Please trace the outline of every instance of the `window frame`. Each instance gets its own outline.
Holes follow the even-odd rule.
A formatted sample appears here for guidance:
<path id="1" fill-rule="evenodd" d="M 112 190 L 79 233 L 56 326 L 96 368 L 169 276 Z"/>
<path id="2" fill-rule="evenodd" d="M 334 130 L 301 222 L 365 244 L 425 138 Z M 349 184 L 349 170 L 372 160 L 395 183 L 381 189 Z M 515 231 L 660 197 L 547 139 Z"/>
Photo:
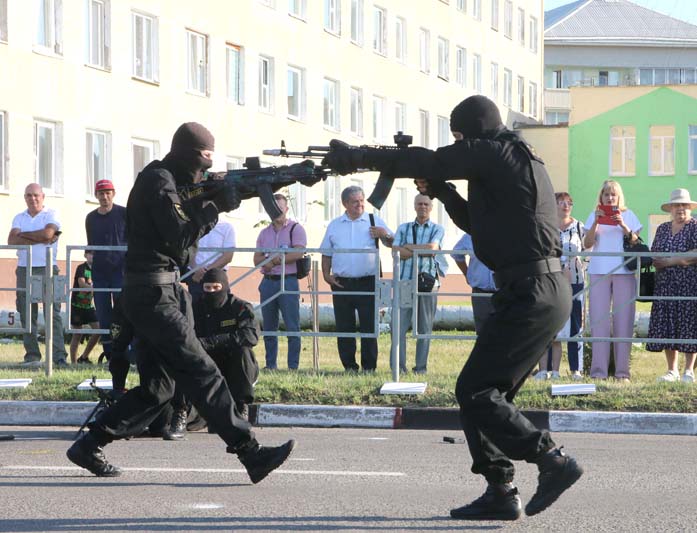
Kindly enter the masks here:
<path id="1" fill-rule="evenodd" d="M 350 41 L 354 44 L 362 47 L 364 44 L 364 20 L 365 16 L 364 5 L 364 0 L 351 0 L 351 16 Z"/>
<path id="2" fill-rule="evenodd" d="M 420 136 L 421 146 L 425 148 L 429 148 L 430 144 L 430 115 L 428 111 L 423 109 L 419 109 L 419 130 Z"/>
<path id="3" fill-rule="evenodd" d="M 456 5 L 456 9 L 462 13 L 466 13 L 467 11 L 467 0 L 457 0 Z"/>
<path id="4" fill-rule="evenodd" d="M 306 83 L 305 82 L 305 69 L 294 65 L 289 64 L 287 67 L 287 114 L 288 118 L 293 120 L 302 121 L 305 119 Z M 290 86 L 290 78 L 291 70 L 297 77 L 298 82 L 297 85 L 297 107 L 298 113 L 296 114 L 291 113 L 290 104 L 291 95 L 289 94 Z"/>
<path id="5" fill-rule="evenodd" d="M 608 172 L 609 176 L 636 176 L 636 128 L 633 126 L 623 126 L 610 126 L 609 159 L 609 165 Z M 621 152 L 622 172 L 613 172 L 613 141 L 619 141 L 621 144 Z M 633 145 L 634 161 L 634 172 L 631 173 L 627 171 L 627 162 L 632 160 L 628 155 L 628 145 L 630 141 Z M 633 136 L 622 135 L 620 136 L 614 135 L 613 132 L 616 128 L 629 129 L 633 130 Z"/>
<path id="6" fill-rule="evenodd" d="M 372 127 L 372 137 L 378 144 L 384 142 L 386 131 L 386 122 L 385 118 L 386 110 L 386 99 L 382 96 L 373 94 L 372 101 L 372 121 L 371 119 Z"/>
<path id="7" fill-rule="evenodd" d="M 472 15 L 474 20 L 482 22 L 481 21 L 482 19 L 481 0 L 473 0 L 472 11 Z"/>
<path id="8" fill-rule="evenodd" d="M 405 64 L 407 59 L 407 23 L 405 18 L 398 16 L 395 19 L 395 58 L 400 64 Z"/>
<path id="9" fill-rule="evenodd" d="M 6 156 L 7 152 L 7 114 L 4 110 L 0 110 L 0 190 L 5 191 L 8 189 L 7 171 L 7 160 Z"/>
<path id="10" fill-rule="evenodd" d="M 451 135 L 449 118 L 441 115 L 437 115 L 437 141 L 438 147 L 446 146 L 450 143 Z"/>
<path id="11" fill-rule="evenodd" d="M 332 35 L 339 36 L 341 35 L 341 0 L 324 0 L 324 30 Z"/>
<path id="12" fill-rule="evenodd" d="M 397 132 L 402 132 L 406 131 L 407 127 L 407 104 L 402 102 L 397 101 L 394 108 L 395 130 Z"/>
<path id="13" fill-rule="evenodd" d="M 503 85 L 503 102 L 506 107 L 512 108 L 512 88 L 513 74 L 510 69 L 504 68 Z"/>
<path id="14" fill-rule="evenodd" d="M 359 137 L 363 137 L 363 88 L 353 87 L 350 88 L 350 133 Z"/>
<path id="15" fill-rule="evenodd" d="M 152 83 L 159 83 L 159 29 L 158 18 L 153 15 L 138 11 L 132 9 L 131 13 L 132 47 L 132 77 L 136 79 Z M 142 74 L 138 74 L 138 64 L 139 60 L 142 66 L 147 59 L 148 54 L 151 66 L 151 75 Z M 148 50 L 146 51 L 145 19 L 150 22 L 150 39 L 147 45 Z M 143 52 L 143 58 L 138 58 L 138 38 L 141 37 L 143 44 L 142 48 Z M 137 18 L 143 19 L 141 35 L 138 35 L 137 28 Z M 144 66 L 142 71 L 145 72 Z"/>
<path id="16" fill-rule="evenodd" d="M 676 151 L 675 125 L 652 125 L 649 127 L 648 148 L 648 176 L 675 176 Z M 654 141 L 659 141 L 661 158 L 660 165 L 660 170 L 654 172 L 653 165 L 654 161 L 652 155 Z M 666 162 L 668 161 L 666 147 L 666 140 L 672 140 L 672 170 L 666 170 Z M 652 135 L 652 128 L 665 127 L 672 128 L 672 135 Z"/>
<path id="17" fill-rule="evenodd" d="M 491 0 L 491 29 L 498 32 L 499 30 L 499 20 L 500 16 L 499 7 L 499 0 Z"/>
<path id="18" fill-rule="evenodd" d="M 131 159 L 133 171 L 133 182 L 141 170 L 136 171 L 135 150 L 136 147 L 148 149 L 150 153 L 148 160 L 145 162 L 145 166 L 158 157 L 158 149 L 159 143 L 154 140 L 132 137 L 131 140 Z"/>
<path id="19" fill-rule="evenodd" d="M 86 187 L 85 194 L 87 198 L 92 198 L 94 193 L 96 183 L 101 180 L 106 179 L 111 179 L 111 160 L 110 153 L 111 149 L 110 132 L 88 128 L 86 129 L 85 144 L 86 152 L 85 169 Z M 103 144 L 101 150 L 103 150 L 103 161 L 100 156 L 97 167 L 93 165 L 95 152 L 94 148 L 96 139 L 101 139 Z"/>
<path id="20" fill-rule="evenodd" d="M 522 76 L 517 76 L 518 103 L 518 110 L 521 114 L 525 112 L 525 78 Z"/>
<path id="21" fill-rule="evenodd" d="M 419 30 L 419 71 L 425 74 L 430 74 L 430 31 L 422 26 Z"/>
<path id="22" fill-rule="evenodd" d="M 110 43 L 110 0 L 86 0 L 86 41 L 87 45 L 86 56 L 86 65 L 95 68 L 103 70 L 110 70 L 110 59 L 109 55 Z M 98 13 L 100 26 L 95 37 L 94 21 L 95 15 L 93 11 L 95 4 L 101 5 L 101 14 Z"/>
<path id="23" fill-rule="evenodd" d="M 259 55 L 257 66 L 258 93 L 257 104 L 260 111 L 271 114 L 273 113 L 274 85 L 274 61 L 272 57 L 264 55 Z"/>
<path id="24" fill-rule="evenodd" d="M 438 50 L 438 60 L 437 77 L 445 81 L 449 81 L 449 40 L 441 36 L 439 36 L 437 40 Z"/>
<path id="25" fill-rule="evenodd" d="M 244 105 L 244 47 L 233 43 L 227 42 L 225 51 L 226 71 L 226 101 L 238 105 Z M 234 54 L 237 58 L 235 70 L 232 67 L 231 58 Z"/>
<path id="26" fill-rule="evenodd" d="M 186 27 L 186 91 L 187 93 L 205 97 L 209 95 L 210 79 L 209 73 L 210 63 L 210 49 L 209 51 L 210 41 L 208 35 Z M 196 44 L 195 48 L 192 48 L 192 38 L 195 39 Z M 199 81 L 204 87 L 198 87 Z M 194 67 L 194 63 L 198 63 L 198 67 Z M 195 57 L 191 57 L 193 53 Z"/>
<path id="27" fill-rule="evenodd" d="M 42 4 L 45 9 L 40 12 L 36 12 L 36 18 L 37 26 L 35 26 L 36 33 L 33 39 L 33 50 L 36 52 L 49 55 L 62 56 L 62 29 L 63 7 L 63 0 L 42 0 Z M 41 12 L 45 12 L 47 20 L 44 24 L 44 29 L 48 29 L 48 35 L 45 36 L 46 43 L 39 43 L 39 28 L 38 24 L 41 19 Z M 9 34 L 9 26 L 7 30 Z"/>
<path id="28" fill-rule="evenodd" d="M 307 17 L 307 0 L 289 0 L 288 7 L 288 12 L 289 16 L 305 21 Z"/>
<path id="29" fill-rule="evenodd" d="M 60 124 L 56 122 L 35 118 L 33 122 L 34 130 L 34 181 L 42 186 L 45 192 L 51 194 L 60 192 L 59 181 L 59 164 L 58 166 L 60 143 L 59 137 L 60 133 Z M 39 134 L 42 127 L 51 131 L 51 148 L 50 183 L 42 179 L 40 168 L 41 153 L 40 152 L 41 143 L 39 141 Z"/>
<path id="30" fill-rule="evenodd" d="M 334 79 L 325 77 L 323 80 L 323 124 L 324 128 L 334 131 L 339 131 L 340 127 L 340 88 L 339 81 Z"/>
<path id="31" fill-rule="evenodd" d="M 538 113 L 538 90 L 536 82 L 529 82 L 528 88 L 529 104 L 530 116 L 537 119 Z"/>
<path id="32" fill-rule="evenodd" d="M 8 43 L 8 0 L 0 0 L 0 43 Z"/>
<path id="33" fill-rule="evenodd" d="M 512 41 L 513 38 L 513 4 L 511 0 L 504 0 L 504 36 Z"/>
<path id="34" fill-rule="evenodd" d="M 490 84 L 489 91 L 490 97 L 494 102 L 498 102 L 499 84 L 499 64 L 495 62 L 490 62 Z"/>
<path id="35" fill-rule="evenodd" d="M 524 9 L 519 7 L 518 10 L 518 41 L 521 46 L 525 48 L 526 40 L 525 42 L 526 28 L 526 13 Z"/>
<path id="36" fill-rule="evenodd" d="M 688 124 L 688 162 L 687 167 L 688 171 L 688 175 L 697 175 L 697 124 Z M 694 168 L 691 168 L 691 164 L 694 162 Z M 693 132 L 690 131 L 690 128 L 693 128 Z"/>
<path id="37" fill-rule="evenodd" d="M 537 54 L 539 50 L 538 41 L 538 30 L 537 32 L 538 25 L 538 21 L 536 17 L 530 15 L 529 26 L 529 50 L 533 53 Z"/>
<path id="38" fill-rule="evenodd" d="M 384 57 L 388 56 L 387 55 L 387 10 L 381 6 L 375 5 L 373 7 L 373 52 Z"/>

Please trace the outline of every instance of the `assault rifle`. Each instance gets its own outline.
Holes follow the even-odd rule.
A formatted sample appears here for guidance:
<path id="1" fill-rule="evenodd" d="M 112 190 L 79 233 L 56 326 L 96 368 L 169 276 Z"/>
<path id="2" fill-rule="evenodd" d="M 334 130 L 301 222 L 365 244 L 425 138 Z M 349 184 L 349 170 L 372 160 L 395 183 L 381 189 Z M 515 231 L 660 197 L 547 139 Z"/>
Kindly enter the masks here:
<path id="1" fill-rule="evenodd" d="M 208 173 L 208 179 L 191 186 L 185 188 L 184 193 L 189 198 L 203 194 L 212 198 L 222 187 L 229 186 L 235 187 L 243 200 L 258 197 L 267 213 L 272 220 L 283 214 L 272 194 L 278 190 L 297 182 L 307 186 L 311 186 L 318 182 L 327 178 L 329 171 L 309 160 L 287 166 L 276 166 L 262 167 L 258 157 L 247 157 L 243 169 L 236 169 L 225 172 Z"/>
<path id="2" fill-rule="evenodd" d="M 96 376 L 93 376 L 90 385 L 96 392 L 99 400 L 97 404 L 89 414 L 75 435 L 74 439 L 80 437 L 84 430 L 89 424 L 94 419 L 104 410 L 112 405 L 116 401 L 116 397 L 113 392 L 102 388 L 96 385 Z"/>
<path id="3" fill-rule="evenodd" d="M 331 146 L 309 146 L 307 150 L 303 152 L 295 152 L 286 150 L 285 141 L 281 141 L 281 149 L 273 149 L 263 150 L 264 155 L 283 157 L 295 157 L 309 159 L 322 159 L 332 150 Z M 380 210 L 388 196 L 394 183 L 396 176 L 390 176 L 381 171 L 376 185 L 368 199 L 371 204 Z M 351 146 L 350 149 L 359 149 L 398 150 L 407 148 L 412 142 L 412 136 L 403 134 L 403 132 L 399 131 L 393 138 L 396 146 L 386 145 L 371 145 Z"/>

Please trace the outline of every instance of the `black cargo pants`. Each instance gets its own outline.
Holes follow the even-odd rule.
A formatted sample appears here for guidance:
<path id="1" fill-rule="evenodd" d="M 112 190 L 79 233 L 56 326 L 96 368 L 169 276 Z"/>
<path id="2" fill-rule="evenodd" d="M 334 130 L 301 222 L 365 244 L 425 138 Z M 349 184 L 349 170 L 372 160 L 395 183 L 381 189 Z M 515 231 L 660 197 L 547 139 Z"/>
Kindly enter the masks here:
<path id="1" fill-rule="evenodd" d="M 525 380 L 568 318 L 571 309 L 572 297 L 569 282 L 561 273 L 525 277 L 503 285 L 492 297 L 494 312 L 489 316 L 457 381 L 456 395 L 460 408 L 461 421 L 473 461 L 472 472 L 483 475 L 491 483 L 502 483 L 512 481 L 515 469 L 511 459 L 532 462 L 555 445 L 548 431 L 538 429 L 522 415 L 512 401 Z"/>
<path id="2" fill-rule="evenodd" d="M 174 395 L 176 383 L 202 416 L 213 424 L 220 437 L 234 450 L 249 443 L 254 437 L 250 424 L 239 416 L 234 400 L 218 367 L 205 351 L 195 334 L 190 298 L 186 290 L 176 283 L 165 285 L 125 285 L 121 296 L 124 314 L 133 326 L 139 341 L 137 356 L 140 385 L 130 390 L 115 404 L 101 414 L 92 426 L 92 432 L 102 444 L 141 433 Z"/>

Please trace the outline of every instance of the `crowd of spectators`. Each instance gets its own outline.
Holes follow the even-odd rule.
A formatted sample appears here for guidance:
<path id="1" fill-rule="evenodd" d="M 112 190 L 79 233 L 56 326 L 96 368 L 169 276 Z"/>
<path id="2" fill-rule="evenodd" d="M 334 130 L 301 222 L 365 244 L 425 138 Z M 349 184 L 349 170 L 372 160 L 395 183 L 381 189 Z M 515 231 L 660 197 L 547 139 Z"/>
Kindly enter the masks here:
<path id="1" fill-rule="evenodd" d="M 339 359 L 347 372 L 376 370 L 378 353 L 374 296 L 380 244 L 393 249 L 400 255 L 400 280 L 412 280 L 418 275 L 418 290 L 414 301 L 400 308 L 399 371 L 407 373 L 407 334 L 415 311 L 419 336 L 432 333 L 439 288 L 448 268 L 443 254 L 427 252 L 444 249 L 444 228 L 431 220 L 432 199 L 418 193 L 414 200 L 415 220 L 402 223 L 394 234 L 380 217 L 366 213 L 364 191 L 352 185 L 341 192 L 344 214 L 329 223 L 322 241 L 322 276 L 332 289 Z M 606 179 L 598 192 L 597 205 L 584 222 L 571 216 L 574 201 L 568 192 L 556 193 L 563 270 L 571 286 L 573 298 L 571 315 L 557 337 L 574 339 L 566 343 L 569 375 L 572 380 L 583 380 L 584 344 L 580 339 L 584 330 L 597 340 L 590 343 L 590 379 L 607 379 L 613 367 L 615 380 L 630 381 L 630 341 L 610 341 L 633 337 L 637 294 L 637 277 L 623 256 L 625 244 L 637 242 L 644 226 L 628 207 L 620 183 Z M 304 226 L 288 217 L 288 198 L 282 194 L 274 195 L 282 214 L 258 233 L 257 249 L 290 249 L 283 253 L 255 252 L 253 262 L 263 276 L 259 285 L 263 332 L 278 332 L 281 318 L 288 338 L 287 368 L 294 371 L 300 366 L 300 293 L 296 264 L 308 244 Z M 693 382 L 696 353 L 697 300 L 688 299 L 697 295 L 697 258 L 681 256 L 653 258 L 656 297 L 651 306 L 648 336 L 652 339 L 676 339 L 674 343 L 656 340 L 646 343 L 646 350 L 666 353 L 667 371 L 658 381 Z M 73 289 L 89 289 L 71 294 L 71 326 L 110 329 L 112 308 L 123 281 L 123 251 L 87 251 L 87 261 L 77 267 Z M 53 273 L 60 273 L 55 259 L 61 226 L 55 211 L 44 206 L 45 195 L 39 184 L 28 184 L 23 195 L 28 208 L 14 217 L 7 244 L 31 244 L 33 275 L 45 274 L 46 247 L 53 248 Z M 695 205 L 686 189 L 676 189 L 661 207 L 671 219 L 657 227 L 651 250 L 655 252 L 683 253 L 697 251 L 697 222 L 690 214 Z M 470 237 L 465 233 L 453 247 L 452 257 L 470 287 L 475 330 L 478 334 L 494 309 L 491 297 L 496 291 L 493 273 L 477 258 Z M 126 246 L 125 208 L 114 203 L 115 189 L 111 180 L 101 180 L 95 184 L 95 196 L 100 206 L 86 215 L 85 226 L 88 245 Z M 199 248 L 222 248 L 220 252 L 196 251 L 185 279 L 194 302 L 202 296 L 201 281 L 207 270 L 228 269 L 236 242 L 234 226 L 222 219 L 199 243 Z M 38 304 L 30 304 L 31 316 L 26 316 L 27 252 L 17 252 L 17 309 L 23 325 L 32 319 L 32 334 L 24 334 L 24 366 L 39 366 L 41 359 L 36 326 Z M 542 356 L 534 379 L 561 379 L 562 343 L 556 339 Z M 53 315 L 53 354 L 55 366 L 67 365 L 60 306 L 55 305 Z M 418 337 L 412 373 L 427 373 L 430 339 Z M 89 354 L 98 339 L 92 334 L 80 358 L 76 358 L 81 335 L 75 334 L 70 342 L 71 363 L 90 363 Z M 265 335 L 265 370 L 278 369 L 278 336 Z M 110 358 L 110 335 L 102 335 L 102 357 Z M 583 258 L 581 251 L 612 253 Z M 678 353 L 684 353 L 684 370 L 680 374 Z M 360 363 L 356 360 L 357 338 L 361 341 Z M 374 248 L 371 253 L 341 251 Z"/>

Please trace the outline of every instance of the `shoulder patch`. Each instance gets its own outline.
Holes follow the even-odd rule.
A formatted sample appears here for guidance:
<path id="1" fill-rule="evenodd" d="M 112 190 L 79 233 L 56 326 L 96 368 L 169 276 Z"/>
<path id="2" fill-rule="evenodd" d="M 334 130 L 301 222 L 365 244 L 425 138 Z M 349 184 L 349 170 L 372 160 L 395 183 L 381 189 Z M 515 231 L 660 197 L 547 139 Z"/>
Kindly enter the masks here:
<path id="1" fill-rule="evenodd" d="M 235 319 L 227 319 L 229 320 L 225 320 L 221 321 L 220 326 L 221 327 L 235 326 L 237 324 L 237 320 Z"/>
<path id="2" fill-rule="evenodd" d="M 173 206 L 177 214 L 180 218 L 186 222 L 189 222 L 190 220 L 189 216 L 185 213 L 181 205 L 182 204 L 174 203 Z"/>

